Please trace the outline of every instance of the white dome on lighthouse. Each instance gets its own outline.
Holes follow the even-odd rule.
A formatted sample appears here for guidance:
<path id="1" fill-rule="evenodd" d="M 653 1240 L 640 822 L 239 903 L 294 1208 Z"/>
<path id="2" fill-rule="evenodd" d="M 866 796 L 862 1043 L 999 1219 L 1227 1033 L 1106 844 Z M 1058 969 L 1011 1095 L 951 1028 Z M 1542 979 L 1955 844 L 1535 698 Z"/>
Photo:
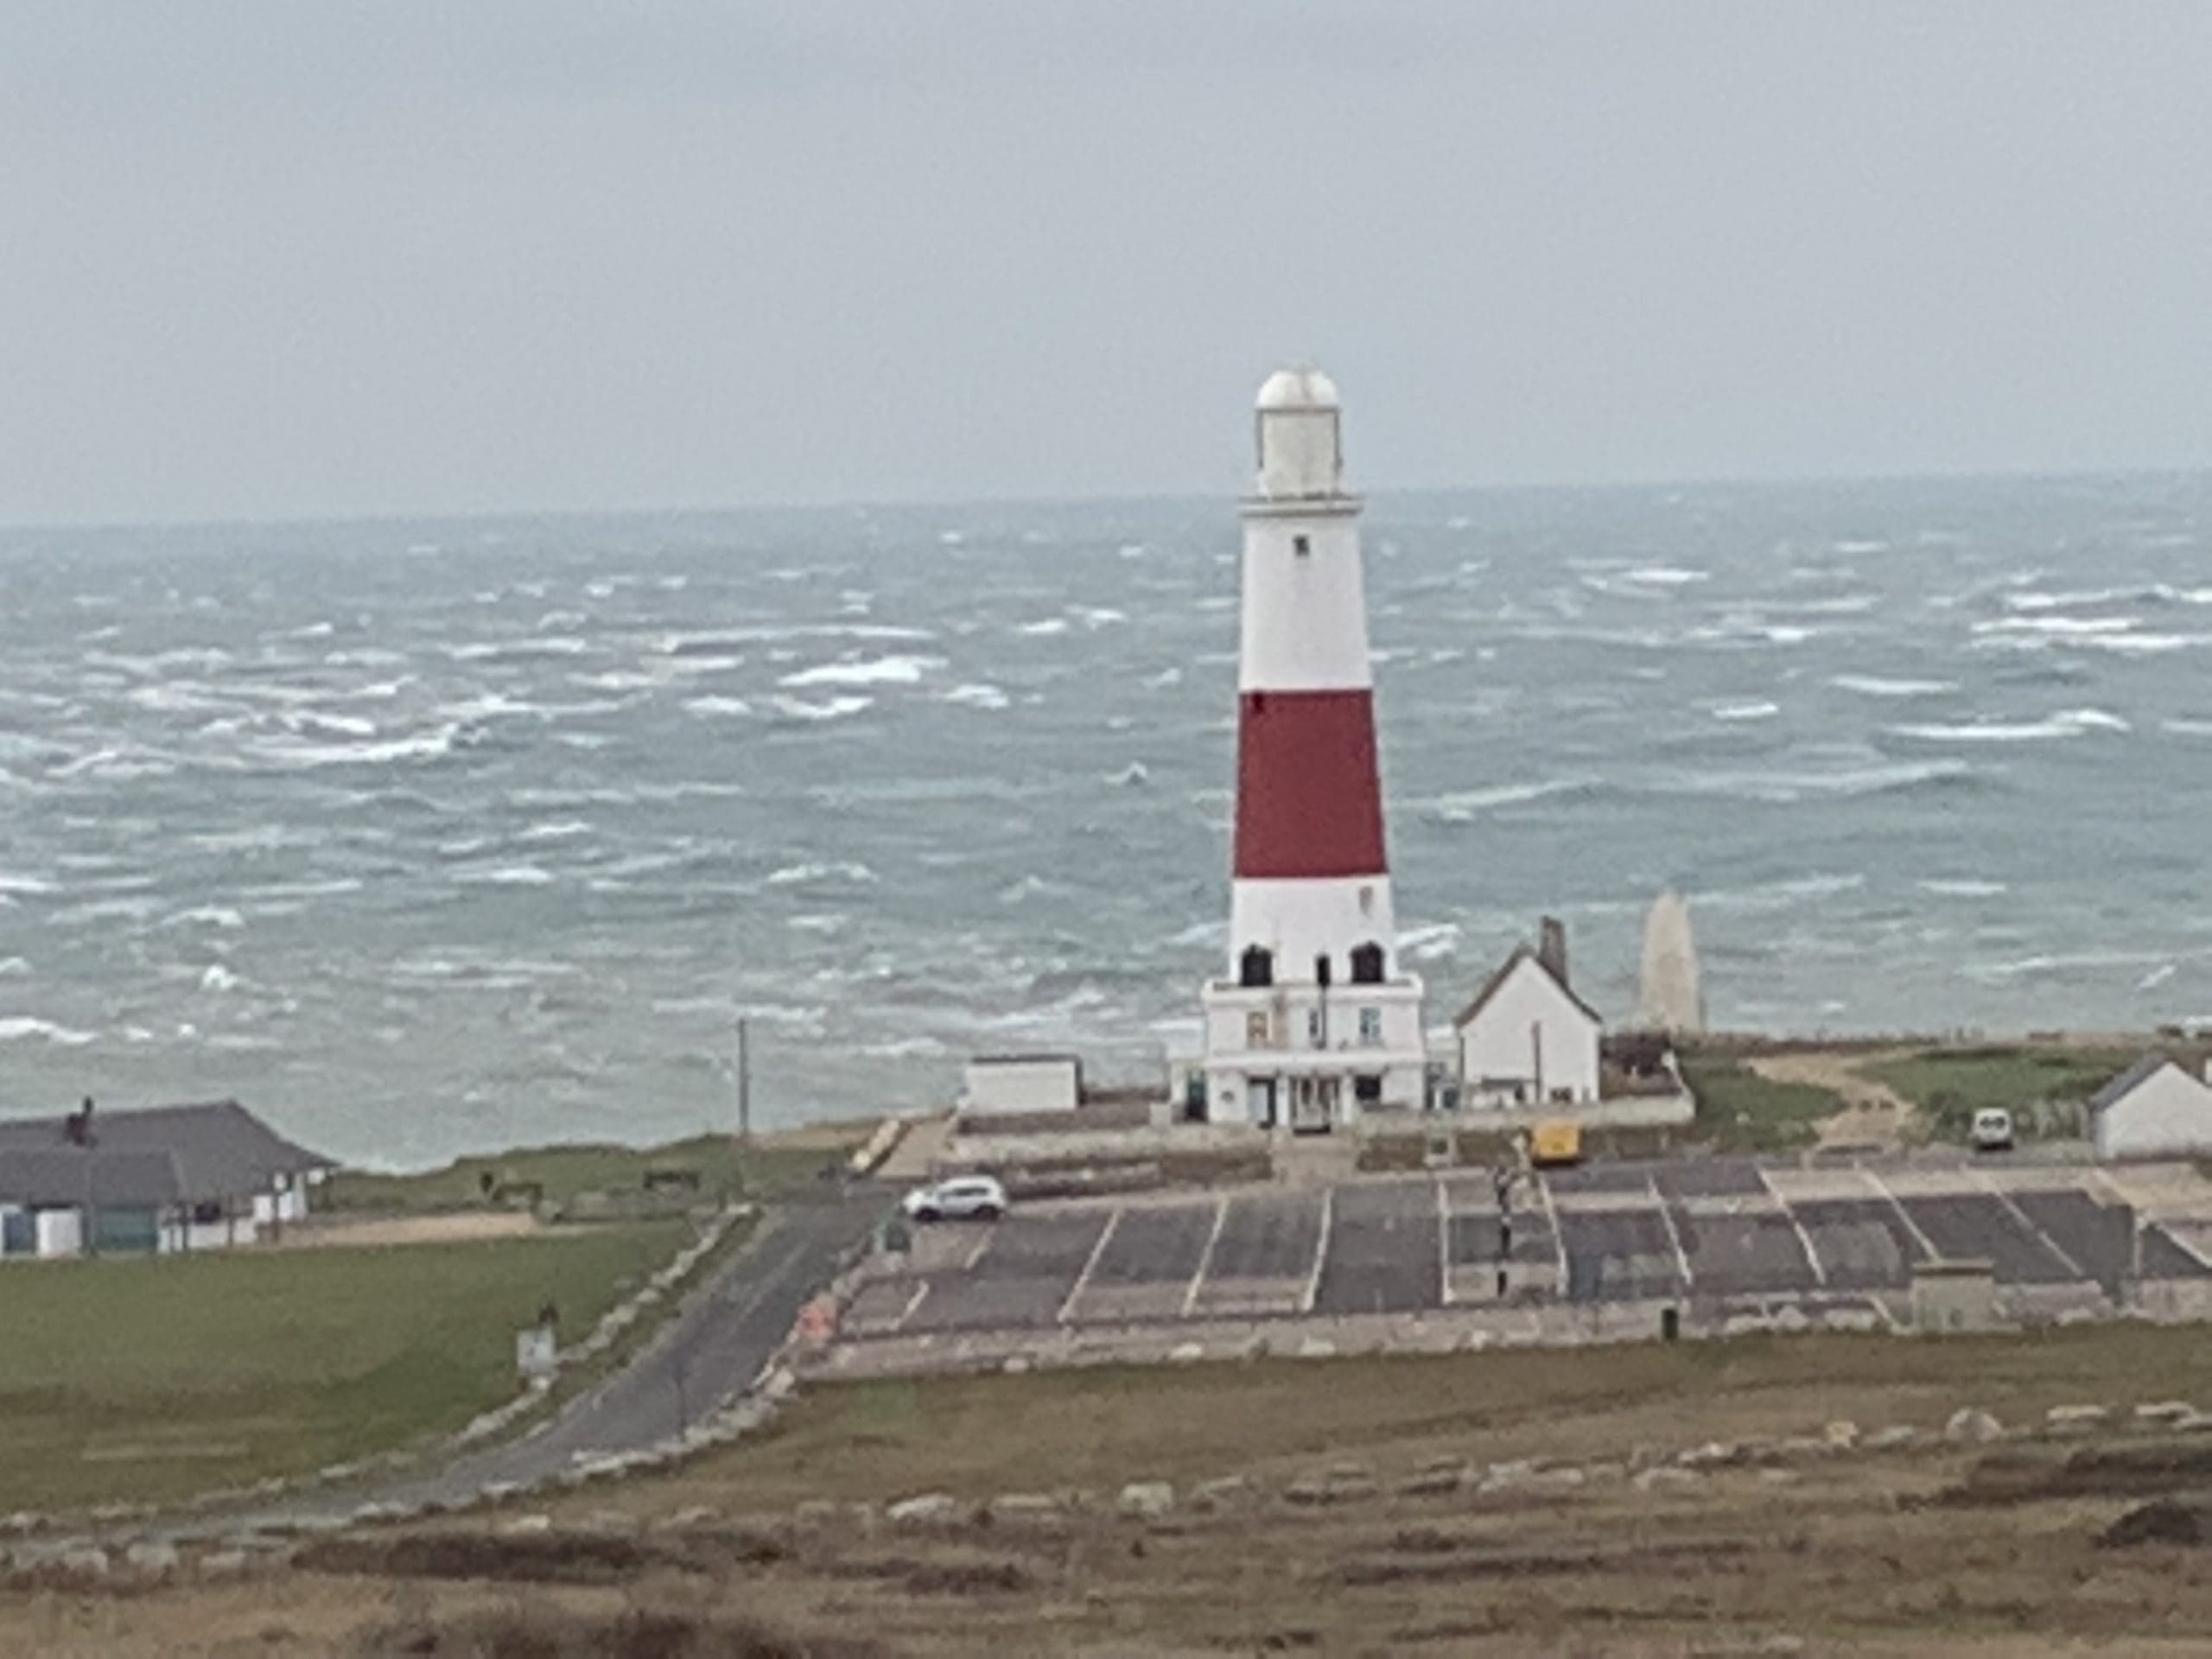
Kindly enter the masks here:
<path id="1" fill-rule="evenodd" d="M 1258 411 L 1340 410 L 1341 403 L 1336 385 L 1326 374 L 1311 365 L 1278 370 L 1262 385 L 1255 402 Z"/>
<path id="2" fill-rule="evenodd" d="M 1326 374 L 1309 365 L 1276 371 L 1262 385 L 1255 402 L 1259 497 L 1266 500 L 1304 502 L 1337 499 L 1344 495 L 1342 474 L 1341 405 L 1336 385 Z"/>

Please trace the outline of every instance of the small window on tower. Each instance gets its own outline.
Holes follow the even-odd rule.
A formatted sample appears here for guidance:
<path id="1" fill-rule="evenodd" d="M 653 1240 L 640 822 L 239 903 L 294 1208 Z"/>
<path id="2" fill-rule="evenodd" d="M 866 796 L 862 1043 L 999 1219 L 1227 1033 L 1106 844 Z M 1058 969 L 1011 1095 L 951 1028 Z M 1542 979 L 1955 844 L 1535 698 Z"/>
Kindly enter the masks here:
<path id="1" fill-rule="evenodd" d="M 1308 556 L 1311 552 L 1310 539 L 1306 534 L 1294 535 L 1293 543 L 1294 551 L 1296 556 L 1302 557 Z"/>

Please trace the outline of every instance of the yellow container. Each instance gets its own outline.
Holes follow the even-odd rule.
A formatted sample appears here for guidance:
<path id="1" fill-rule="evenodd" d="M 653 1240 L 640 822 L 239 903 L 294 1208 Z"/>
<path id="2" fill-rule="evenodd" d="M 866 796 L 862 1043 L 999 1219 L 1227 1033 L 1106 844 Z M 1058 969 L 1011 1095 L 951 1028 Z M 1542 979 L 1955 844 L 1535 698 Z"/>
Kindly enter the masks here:
<path id="1" fill-rule="evenodd" d="M 1546 1121 L 1535 1125 L 1530 1137 L 1529 1156 L 1532 1165 L 1541 1167 L 1578 1164 L 1583 1156 L 1580 1125 L 1567 1121 Z"/>

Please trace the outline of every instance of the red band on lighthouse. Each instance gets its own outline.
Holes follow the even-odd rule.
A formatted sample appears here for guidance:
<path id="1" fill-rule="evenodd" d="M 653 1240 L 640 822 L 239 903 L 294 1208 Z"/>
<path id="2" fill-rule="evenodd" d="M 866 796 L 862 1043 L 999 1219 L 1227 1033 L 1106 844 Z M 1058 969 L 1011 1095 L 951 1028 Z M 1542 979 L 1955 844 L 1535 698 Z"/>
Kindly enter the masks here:
<path id="1" fill-rule="evenodd" d="M 1321 879 L 1384 874 L 1387 866 L 1371 691 L 1357 690 L 1246 692 L 1241 699 L 1234 875 L 1239 880 Z"/>

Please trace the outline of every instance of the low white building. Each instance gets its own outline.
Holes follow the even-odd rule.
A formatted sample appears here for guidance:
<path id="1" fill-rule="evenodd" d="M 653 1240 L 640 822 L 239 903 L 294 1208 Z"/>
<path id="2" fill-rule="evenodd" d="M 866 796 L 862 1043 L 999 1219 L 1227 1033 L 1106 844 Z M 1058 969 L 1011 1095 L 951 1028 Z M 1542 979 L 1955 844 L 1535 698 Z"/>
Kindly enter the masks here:
<path id="1" fill-rule="evenodd" d="M 2212 1154 L 2212 1086 L 2163 1054 L 2145 1055 L 2090 1100 L 2088 1110 L 2094 1154 L 2101 1161 Z"/>
<path id="2" fill-rule="evenodd" d="M 1001 1055 L 976 1057 L 968 1063 L 959 1109 L 965 1114 L 1022 1114 L 1076 1111 L 1082 1100 L 1081 1065 L 1077 1057 L 1064 1055 Z"/>
<path id="3" fill-rule="evenodd" d="M 1571 988 L 1563 926 L 1547 918 L 1540 946 L 1522 945 L 1454 1020 L 1463 1108 L 1484 1109 L 1595 1104 L 1601 1096 L 1603 1020 Z"/>

